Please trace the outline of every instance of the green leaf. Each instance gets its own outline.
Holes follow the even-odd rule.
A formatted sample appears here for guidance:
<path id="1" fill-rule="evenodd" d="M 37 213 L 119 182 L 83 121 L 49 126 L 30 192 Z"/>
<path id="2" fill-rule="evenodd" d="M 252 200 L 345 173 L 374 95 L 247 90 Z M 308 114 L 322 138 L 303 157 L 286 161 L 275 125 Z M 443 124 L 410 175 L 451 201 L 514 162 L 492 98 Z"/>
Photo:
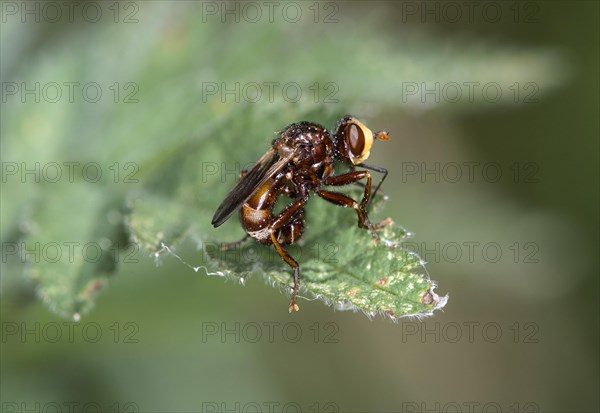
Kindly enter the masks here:
<path id="1" fill-rule="evenodd" d="M 289 248 L 294 257 L 294 252 L 303 251 L 298 260 L 302 268 L 301 279 L 301 291 L 319 299 L 342 310 L 359 310 L 370 316 L 381 314 L 393 320 L 406 316 L 422 316 L 431 315 L 435 309 L 444 308 L 448 297 L 439 297 L 434 291 L 436 285 L 429 278 L 422 262 L 418 256 L 403 249 L 400 244 L 406 238 L 406 232 L 395 225 L 386 226 L 381 232 L 383 242 L 377 246 L 372 242 L 370 235 L 363 230 L 357 228 L 355 222 L 350 222 L 342 214 L 352 215 L 352 211 L 320 211 L 322 209 L 335 207 L 327 205 L 319 209 L 320 213 L 327 214 L 332 221 L 340 220 L 335 229 L 329 228 L 307 237 L 306 243 L 300 248 Z M 261 268 L 269 281 L 287 291 L 293 286 L 291 271 L 275 259 L 269 261 L 261 260 Z M 226 267 L 229 262 L 220 262 L 221 268 Z M 240 257 L 248 255 L 242 250 Z"/>
<path id="2" fill-rule="evenodd" d="M 27 265 L 26 274 L 37 283 L 39 296 L 54 311 L 64 316 L 78 319 L 93 306 L 94 298 L 105 285 L 108 276 L 115 271 L 118 261 L 118 251 L 125 245 L 126 237 L 122 223 L 123 213 L 118 202 L 104 199 L 104 191 L 99 187 L 88 188 L 84 184 L 58 185 L 44 197 L 45 204 L 36 209 L 27 222 L 28 234 L 20 252 Z"/>

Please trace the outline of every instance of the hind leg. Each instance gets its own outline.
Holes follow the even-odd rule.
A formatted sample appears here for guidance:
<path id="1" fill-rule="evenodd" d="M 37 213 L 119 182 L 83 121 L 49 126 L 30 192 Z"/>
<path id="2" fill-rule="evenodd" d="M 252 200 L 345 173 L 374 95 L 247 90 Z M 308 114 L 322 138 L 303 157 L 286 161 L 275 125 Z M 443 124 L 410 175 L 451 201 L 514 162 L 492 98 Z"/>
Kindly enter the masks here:
<path id="1" fill-rule="evenodd" d="M 222 243 L 220 247 L 220 251 L 225 251 L 233 249 L 238 247 L 241 245 L 251 237 L 247 233 L 243 238 L 237 241 L 228 243 Z"/>
<path id="2" fill-rule="evenodd" d="M 300 269 L 299 265 L 282 246 L 282 243 L 288 244 L 294 240 L 287 239 L 284 235 L 288 232 L 293 234 L 301 229 L 298 225 L 302 222 L 297 216 L 304 207 L 306 203 L 306 199 L 300 199 L 285 209 L 276 217 L 272 221 L 268 228 L 270 239 L 277 252 L 280 256 L 294 271 L 294 284 L 290 304 L 288 309 L 290 313 L 293 311 L 299 311 L 299 308 L 295 301 L 299 290 L 299 283 Z M 284 232 L 280 231 L 285 228 Z"/>

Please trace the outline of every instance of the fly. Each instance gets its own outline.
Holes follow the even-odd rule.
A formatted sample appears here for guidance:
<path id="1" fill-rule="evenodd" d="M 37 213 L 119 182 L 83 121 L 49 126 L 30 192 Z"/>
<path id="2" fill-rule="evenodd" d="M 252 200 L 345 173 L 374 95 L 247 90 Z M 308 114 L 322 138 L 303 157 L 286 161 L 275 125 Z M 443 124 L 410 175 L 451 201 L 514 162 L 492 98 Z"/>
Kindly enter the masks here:
<path id="1" fill-rule="evenodd" d="M 296 300 L 299 289 L 300 269 L 299 265 L 282 246 L 294 244 L 302 235 L 304 230 L 304 210 L 311 192 L 336 205 L 355 209 L 358 217 L 358 226 L 369 230 L 374 240 L 378 242 L 377 225 L 373 225 L 368 218 L 367 209 L 371 196 L 371 174 L 365 170 L 355 170 L 359 167 L 382 173 L 382 177 L 373 194 L 377 192 L 387 175 L 387 169 L 367 165 L 363 163 L 368 157 L 374 140 L 386 141 L 390 139 L 386 131 L 373 132 L 353 116 L 347 115 L 338 122 L 335 133 L 331 135 L 322 125 L 304 121 L 290 125 L 279 132 L 270 149 L 261 157 L 250 171 L 242 171 L 240 180 L 218 207 L 212 219 L 212 225 L 217 228 L 232 216 L 239 208 L 241 220 L 246 236 L 240 241 L 224 245 L 223 250 L 239 245 L 250 237 L 263 244 L 273 245 L 280 256 L 293 270 L 294 283 L 288 312 L 299 310 Z M 365 186 L 361 203 L 344 194 L 324 189 L 321 186 L 344 186 L 355 183 Z M 294 202 L 275 215 L 273 210 L 278 199 L 282 194 L 288 197 Z M 336 175 L 333 164 L 339 160 L 351 168 L 350 172 Z"/>

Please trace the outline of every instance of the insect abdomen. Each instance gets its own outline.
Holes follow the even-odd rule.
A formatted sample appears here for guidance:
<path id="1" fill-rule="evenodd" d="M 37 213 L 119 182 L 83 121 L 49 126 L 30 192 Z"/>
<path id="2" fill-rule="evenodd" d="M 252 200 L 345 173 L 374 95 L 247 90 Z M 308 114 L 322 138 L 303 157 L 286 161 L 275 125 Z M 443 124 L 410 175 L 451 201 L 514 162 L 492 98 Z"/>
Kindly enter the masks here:
<path id="1" fill-rule="evenodd" d="M 269 228 L 275 219 L 272 212 L 283 185 L 283 181 L 276 182 L 272 179 L 268 179 L 256 192 L 240 209 L 241 222 L 247 234 L 258 241 L 265 244 L 272 244 L 269 232 Z M 275 230 L 275 236 L 278 242 L 282 244 L 291 244 L 301 237 L 304 227 L 302 210 L 295 217 L 280 228 Z"/>

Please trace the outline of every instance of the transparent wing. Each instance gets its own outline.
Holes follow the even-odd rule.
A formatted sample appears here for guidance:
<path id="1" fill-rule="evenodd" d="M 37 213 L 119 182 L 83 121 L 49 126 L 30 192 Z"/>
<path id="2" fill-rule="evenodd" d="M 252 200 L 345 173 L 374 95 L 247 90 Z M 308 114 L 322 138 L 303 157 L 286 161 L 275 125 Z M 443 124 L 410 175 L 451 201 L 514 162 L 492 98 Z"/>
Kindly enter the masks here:
<path id="1" fill-rule="evenodd" d="M 270 178 L 284 167 L 294 156 L 293 152 L 284 158 L 280 157 L 274 149 L 270 149 L 258 160 L 256 164 L 238 183 L 229 193 L 217 209 L 211 222 L 214 227 L 218 227 L 223 223 L 242 205 Z"/>

